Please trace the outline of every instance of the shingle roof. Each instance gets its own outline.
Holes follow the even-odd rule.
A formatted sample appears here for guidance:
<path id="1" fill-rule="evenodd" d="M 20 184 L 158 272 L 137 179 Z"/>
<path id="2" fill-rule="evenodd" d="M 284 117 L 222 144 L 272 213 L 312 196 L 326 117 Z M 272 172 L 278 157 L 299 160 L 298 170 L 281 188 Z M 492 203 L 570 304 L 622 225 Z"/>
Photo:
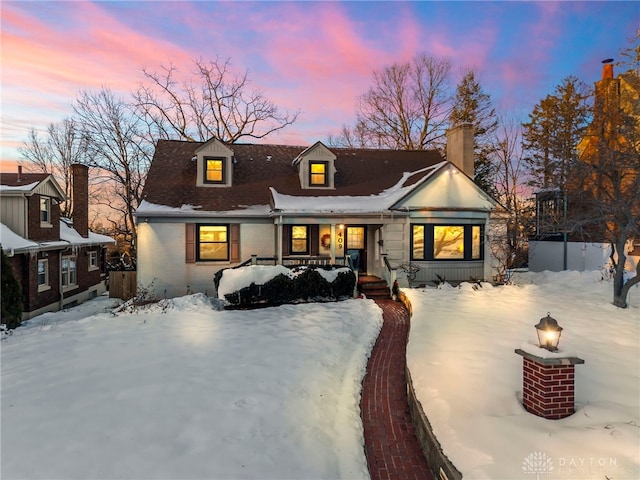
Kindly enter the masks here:
<path id="1" fill-rule="evenodd" d="M 0 185 L 4 185 L 13 187 L 29 185 L 34 183 L 38 183 L 46 179 L 50 175 L 46 173 L 2 173 L 0 176 Z"/>
<path id="2" fill-rule="evenodd" d="M 166 140 L 158 140 L 155 152 L 143 192 L 143 199 L 150 203 L 178 208 L 184 205 L 193 205 L 207 211 L 231 211 L 254 205 L 268 205 L 270 201 L 270 186 L 281 194 L 304 196 L 360 196 L 377 194 L 393 186 L 401 179 L 404 172 L 414 172 L 444 161 L 442 157 L 436 150 L 422 151 L 407 151 L 329 148 L 336 156 L 335 190 L 301 189 L 297 168 L 292 165 L 292 160 L 308 147 L 300 146 L 245 144 L 227 145 L 234 153 L 232 188 L 204 188 L 196 186 L 197 163 L 192 160 L 196 150 L 204 143 Z M 405 185 L 411 185 L 420 180 L 426 173 L 412 175 Z"/>

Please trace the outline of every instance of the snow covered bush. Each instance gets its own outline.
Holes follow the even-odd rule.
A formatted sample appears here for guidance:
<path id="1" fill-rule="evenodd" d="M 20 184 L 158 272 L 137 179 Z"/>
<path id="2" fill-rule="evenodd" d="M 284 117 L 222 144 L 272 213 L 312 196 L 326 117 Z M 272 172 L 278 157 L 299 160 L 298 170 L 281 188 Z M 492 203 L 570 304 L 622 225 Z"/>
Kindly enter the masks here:
<path id="1" fill-rule="evenodd" d="M 352 297 L 356 281 L 355 274 L 349 269 L 345 267 L 338 268 L 317 266 L 298 266 L 290 269 L 283 266 L 253 266 L 226 269 L 217 273 L 214 279 L 214 284 L 218 293 L 218 297 L 224 299 L 233 307 L 269 306 L 314 301 L 333 301 Z"/>

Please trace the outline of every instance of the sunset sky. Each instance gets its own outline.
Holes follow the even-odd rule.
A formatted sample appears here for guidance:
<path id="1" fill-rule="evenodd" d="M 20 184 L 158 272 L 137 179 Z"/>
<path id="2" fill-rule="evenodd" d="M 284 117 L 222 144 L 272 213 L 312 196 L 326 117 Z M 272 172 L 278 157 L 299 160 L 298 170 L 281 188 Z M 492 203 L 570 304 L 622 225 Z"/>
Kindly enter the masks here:
<path id="1" fill-rule="evenodd" d="M 337 132 L 343 123 L 353 123 L 357 98 L 371 86 L 372 71 L 397 62 L 407 61 L 417 53 L 449 58 L 456 74 L 465 68 L 475 68 L 485 91 L 490 94 L 499 109 L 509 110 L 523 117 L 567 75 L 576 75 L 590 85 L 601 77 L 601 59 L 618 58 L 620 49 L 628 46 L 640 24 L 640 7 L 637 2 L 262 2 L 159 1 L 129 2 L 48 1 L 42 2 L 1 0 L 1 171 L 14 170 L 19 154 L 15 148 L 23 144 L 31 127 L 44 131 L 47 125 L 72 115 L 71 105 L 80 90 L 96 90 L 104 85 L 126 98 L 142 79 L 142 68 L 156 69 L 171 62 L 185 74 L 192 70 L 194 59 L 230 58 L 233 66 L 240 71 L 248 69 L 252 84 L 283 109 L 302 111 L 297 123 L 267 141 L 274 143 L 308 145 Z"/>

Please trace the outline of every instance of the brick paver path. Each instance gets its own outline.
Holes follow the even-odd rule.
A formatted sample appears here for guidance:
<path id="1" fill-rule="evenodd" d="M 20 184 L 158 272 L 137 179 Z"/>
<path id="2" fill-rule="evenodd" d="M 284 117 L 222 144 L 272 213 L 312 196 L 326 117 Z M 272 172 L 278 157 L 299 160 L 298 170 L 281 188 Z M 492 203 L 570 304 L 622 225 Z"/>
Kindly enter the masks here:
<path id="1" fill-rule="evenodd" d="M 382 309 L 384 322 L 368 363 L 362 391 L 361 412 L 364 429 L 365 452 L 370 474 L 372 480 L 403 480 L 407 479 L 430 480 L 434 478 L 429 469 L 417 439 L 408 408 L 405 368 L 406 362 L 406 346 L 409 329 L 409 314 L 402 303 L 391 300 L 375 300 Z"/>

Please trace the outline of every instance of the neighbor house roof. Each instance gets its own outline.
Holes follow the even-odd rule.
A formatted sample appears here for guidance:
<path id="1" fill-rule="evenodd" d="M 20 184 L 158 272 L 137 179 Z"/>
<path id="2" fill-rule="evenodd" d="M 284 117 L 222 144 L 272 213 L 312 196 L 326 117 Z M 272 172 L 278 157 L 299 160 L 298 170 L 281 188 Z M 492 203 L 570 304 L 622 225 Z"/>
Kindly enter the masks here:
<path id="1" fill-rule="evenodd" d="M 196 186 L 197 164 L 192 160 L 196 151 L 204 143 L 166 140 L 159 140 L 143 192 L 144 205 L 164 206 L 179 209 L 188 206 L 204 211 L 239 211 L 252 207 L 269 205 L 272 201 L 272 191 L 279 200 L 291 197 L 316 197 L 328 199 L 332 197 L 364 197 L 382 194 L 402 182 L 403 187 L 414 185 L 432 173 L 432 167 L 444 161 L 437 150 L 413 151 L 329 148 L 336 156 L 335 189 L 303 189 L 300 184 L 299 174 L 292 161 L 308 148 L 303 146 L 244 144 L 228 144 L 234 155 L 232 188 L 204 188 Z"/>

